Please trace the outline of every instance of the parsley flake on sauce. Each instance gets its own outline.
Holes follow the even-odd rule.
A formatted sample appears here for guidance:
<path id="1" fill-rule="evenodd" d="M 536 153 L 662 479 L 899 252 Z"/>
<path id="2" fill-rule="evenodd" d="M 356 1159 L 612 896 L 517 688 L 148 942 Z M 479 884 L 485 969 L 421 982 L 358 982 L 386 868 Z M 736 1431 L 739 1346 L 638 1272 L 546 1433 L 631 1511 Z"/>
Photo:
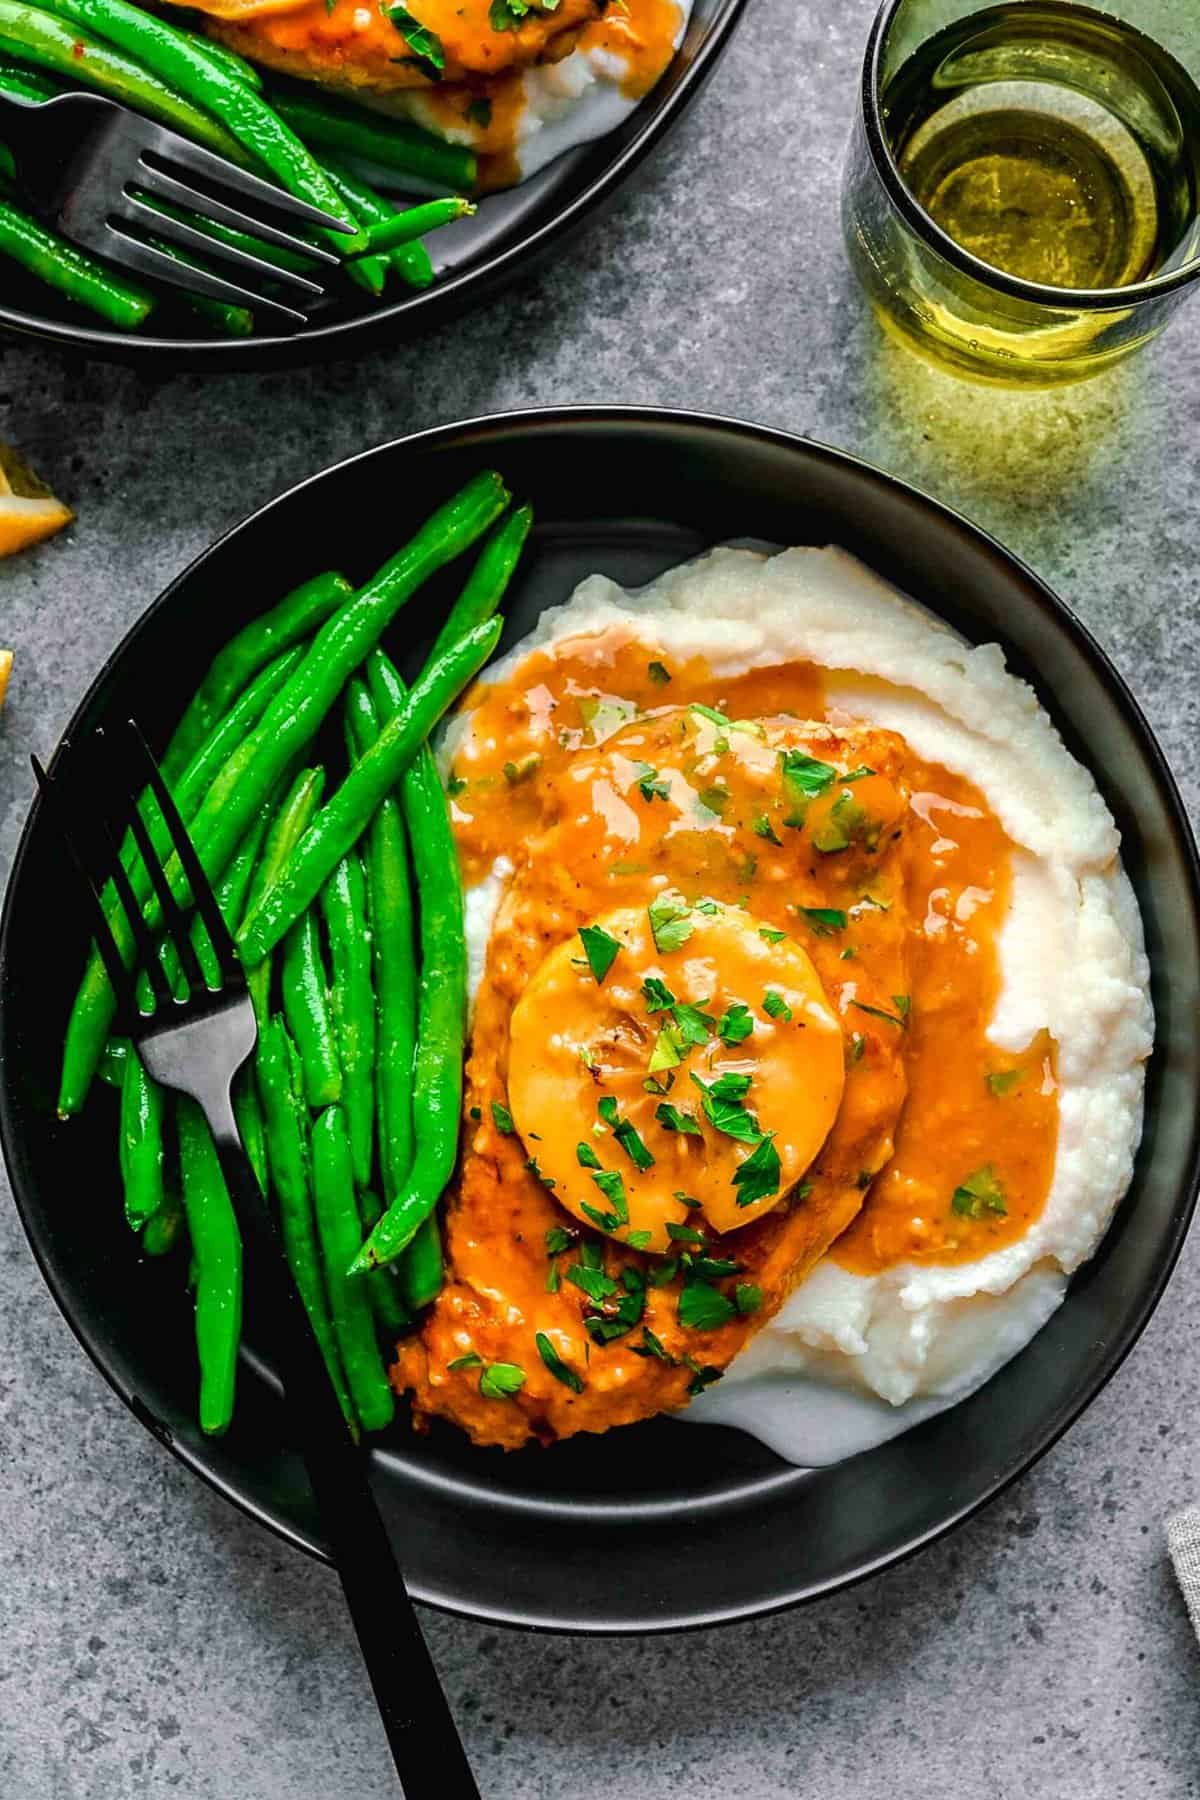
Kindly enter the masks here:
<path id="1" fill-rule="evenodd" d="M 515 1129 L 513 1120 L 508 1108 L 498 1101 L 494 1100 L 490 1104 L 492 1117 L 497 1130 L 503 1135 L 512 1135 Z"/>
<path id="2" fill-rule="evenodd" d="M 486 1365 L 480 1378 L 480 1393 L 487 1399 L 503 1399 L 515 1396 L 525 1384 L 526 1377 L 523 1369 L 518 1365 L 502 1362 Z"/>
<path id="3" fill-rule="evenodd" d="M 663 1102 L 656 1108 L 655 1118 L 667 1131 L 700 1137 L 703 1135 L 700 1125 L 692 1114 L 682 1110 L 667 1102 Z"/>
<path id="4" fill-rule="evenodd" d="M 440 36 L 420 23 L 406 7 L 399 3 L 386 7 L 386 16 L 398 29 L 411 52 L 409 56 L 390 60 L 413 64 L 432 81 L 440 80 L 445 68 L 445 52 Z"/>
<path id="5" fill-rule="evenodd" d="M 739 1001 L 732 1003 L 720 1020 L 717 1027 L 718 1037 L 728 1046 L 736 1045 L 751 1035 L 754 1029 L 754 1018 L 748 1006 Z"/>
<path id="6" fill-rule="evenodd" d="M 977 1170 L 955 1189 L 952 1198 L 952 1210 L 957 1216 L 978 1219 L 987 1214 L 1007 1216 L 1007 1207 L 1004 1192 L 992 1164 L 988 1163 Z"/>
<path id="7" fill-rule="evenodd" d="M 676 1067 L 682 1060 L 681 1046 L 674 1028 L 668 1027 L 658 1033 L 652 1051 L 647 1070 L 651 1076 Z"/>
<path id="8" fill-rule="evenodd" d="M 585 926 L 580 929 L 579 935 L 587 960 L 597 984 L 601 985 L 622 947 L 619 941 L 599 926 Z"/>
<path id="9" fill-rule="evenodd" d="M 689 709 L 719 727 L 728 728 L 732 721 L 721 712 L 702 703 L 692 702 Z"/>
<path id="10" fill-rule="evenodd" d="M 902 1030 L 906 1023 L 906 1014 L 893 1014 L 881 1008 L 855 1000 L 850 1004 L 861 1012 L 885 1021 Z"/>
<path id="11" fill-rule="evenodd" d="M 749 1076 L 727 1075 L 710 1085 L 693 1073 L 690 1077 L 701 1093 L 704 1114 L 715 1129 L 737 1140 L 755 1144 L 762 1136 L 757 1120 L 742 1104 L 742 1098 L 750 1086 Z"/>
<path id="12" fill-rule="evenodd" d="M 774 1145 L 773 1133 L 762 1137 L 753 1151 L 739 1166 L 733 1177 L 733 1185 L 738 1189 L 737 1202 L 738 1207 L 746 1207 L 777 1192 L 781 1182 L 781 1162 Z"/>
<path id="13" fill-rule="evenodd" d="M 688 941 L 694 930 L 689 908 L 678 896 L 663 895 L 653 900 L 648 909 L 648 918 L 656 947 L 660 954 L 667 954 L 679 949 Z"/>
<path id="14" fill-rule="evenodd" d="M 576 1154 L 579 1165 L 589 1170 L 599 1170 L 602 1166 L 599 1158 L 593 1148 L 585 1142 L 580 1141 L 577 1145 Z"/>
<path id="15" fill-rule="evenodd" d="M 804 799 L 815 798 L 826 792 L 837 778 L 837 770 L 833 765 L 817 760 L 798 750 L 785 750 L 781 753 L 781 767 L 785 783 L 794 794 Z"/>
<path id="16" fill-rule="evenodd" d="M 543 1364 L 556 1379 L 576 1394 L 580 1394 L 584 1391 L 585 1383 L 581 1376 L 564 1362 L 545 1333 L 539 1331 L 535 1336 L 535 1342 Z"/>
<path id="17" fill-rule="evenodd" d="M 845 929 L 847 924 L 847 914 L 843 910 L 831 908 L 812 908 L 797 905 L 796 910 L 806 921 L 816 936 L 824 938 Z"/>
<path id="18" fill-rule="evenodd" d="M 776 833 L 768 815 L 764 813 L 756 814 L 752 821 L 752 831 L 759 837 L 777 846 L 781 845 L 782 841 Z"/>
<path id="19" fill-rule="evenodd" d="M 483 1359 L 477 1352 L 471 1351 L 459 1356 L 446 1365 L 448 1372 L 454 1372 L 482 1366 Z"/>
<path id="20" fill-rule="evenodd" d="M 764 995 L 763 1002 L 763 1009 L 771 1018 L 780 1020 L 784 1022 L 790 1022 L 794 1016 L 791 1008 L 781 994 L 776 990 L 767 990 Z"/>
<path id="21" fill-rule="evenodd" d="M 675 1004 L 675 996 L 660 978 L 650 976 L 642 984 L 642 993 L 647 1005 L 647 1011 L 653 1013 L 671 1009 Z"/>
<path id="22" fill-rule="evenodd" d="M 1019 1084 L 1025 1073 L 1024 1069 L 1018 1067 L 1009 1070 L 989 1072 L 986 1077 L 986 1084 L 990 1093 L 997 1097 L 1002 1097 L 1012 1092 Z"/>
<path id="23" fill-rule="evenodd" d="M 648 663 L 647 672 L 650 680 L 657 685 L 665 685 L 671 681 L 671 674 L 661 661 L 655 660 Z"/>
<path id="24" fill-rule="evenodd" d="M 668 782 L 660 778 L 657 770 L 649 765 L 642 765 L 637 780 L 637 785 L 644 800 L 649 803 L 656 799 L 667 801 L 670 797 L 670 786 Z"/>
<path id="25" fill-rule="evenodd" d="M 668 1222 L 666 1228 L 668 1237 L 674 1241 L 703 1247 L 707 1241 L 703 1233 L 690 1226 L 673 1222 Z"/>
<path id="26" fill-rule="evenodd" d="M 773 945 L 785 940 L 787 936 L 786 932 L 764 926 L 759 926 L 759 936 L 767 943 Z"/>
<path id="27" fill-rule="evenodd" d="M 680 1324 L 689 1330 L 702 1331 L 715 1330 L 728 1323 L 737 1316 L 734 1303 L 718 1290 L 701 1281 L 685 1280 L 679 1296 L 678 1315 Z"/>
<path id="28" fill-rule="evenodd" d="M 763 1297 L 761 1288 L 757 1284 L 747 1283 L 737 1283 L 734 1292 L 734 1300 L 738 1313 L 746 1317 L 758 1311 L 762 1304 Z"/>

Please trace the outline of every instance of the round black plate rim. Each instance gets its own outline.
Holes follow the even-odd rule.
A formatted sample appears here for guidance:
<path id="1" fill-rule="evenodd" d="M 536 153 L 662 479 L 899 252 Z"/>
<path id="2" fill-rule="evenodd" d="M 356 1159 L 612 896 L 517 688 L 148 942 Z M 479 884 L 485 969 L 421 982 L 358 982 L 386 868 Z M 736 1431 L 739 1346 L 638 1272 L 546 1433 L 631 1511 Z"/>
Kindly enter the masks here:
<path id="1" fill-rule="evenodd" d="M 1112 694 L 1150 764 L 1186 862 L 1191 913 L 1200 921 L 1200 856 L 1176 781 L 1147 720 L 1125 680 L 1078 617 L 1025 563 L 961 513 L 847 451 L 776 428 L 686 409 L 613 405 L 587 405 L 503 412 L 445 424 L 386 442 L 330 465 L 273 498 L 204 549 L 149 605 L 109 656 L 81 700 L 55 752 L 56 758 L 118 662 L 135 643 L 151 619 L 223 544 L 333 473 L 381 456 L 415 455 L 449 445 L 487 452 L 488 439 L 516 432 L 535 435 L 565 427 L 679 428 L 756 441 L 852 468 L 874 486 L 900 491 L 1022 579 L 1031 600 L 1051 615 L 1077 643 Z M 1177 1262 L 1200 1192 L 1200 1140 L 1194 1130 L 1188 1172 L 1159 1252 L 1156 1272 L 1120 1331 L 1108 1340 L 1076 1392 L 1048 1418 L 1036 1445 L 996 1473 L 972 1498 L 923 1530 L 846 1571 L 743 1604 L 613 1624 L 589 1616 L 549 1619 L 542 1613 L 523 1615 L 520 1606 L 475 1604 L 412 1581 L 413 1598 L 440 1611 L 498 1626 L 573 1634 L 625 1636 L 696 1630 L 780 1612 L 854 1585 L 917 1554 L 981 1511 L 1046 1454 L 1110 1381 L 1146 1327 Z M 147 1428 L 212 1489 L 291 1545 L 327 1563 L 328 1553 L 319 1541 L 244 1492 L 184 1444 L 161 1432 L 109 1363 L 87 1321 L 73 1314 L 55 1274 L 33 1200 L 18 1173 L 16 1130 L 6 1087 L 0 1082 L 0 1138 L 21 1223 L 52 1297 L 81 1346 L 110 1386 Z M 13 903 L 39 811 L 36 800 L 23 827 L 0 917 L 0 988 L 3 984 Z M 6 1057 L 5 1016 L 0 1008 L 0 1066 Z"/>
<path id="2" fill-rule="evenodd" d="M 413 336 L 465 311 L 477 295 L 492 295 L 546 258 L 558 240 L 569 237 L 591 212 L 610 201 L 696 97 L 719 60 L 744 12 L 748 0 L 718 0 L 721 9 L 675 90 L 655 104 L 653 91 L 646 96 L 647 116 L 636 136 L 581 192 L 539 226 L 480 263 L 446 275 L 432 287 L 381 308 L 294 335 L 256 336 L 246 339 L 145 337 L 49 318 L 0 304 L 0 330 L 81 349 L 112 360 L 136 362 L 156 355 L 162 364 L 233 368 L 286 367 L 309 361 L 328 361 L 375 347 L 395 336 L 399 320 Z"/>

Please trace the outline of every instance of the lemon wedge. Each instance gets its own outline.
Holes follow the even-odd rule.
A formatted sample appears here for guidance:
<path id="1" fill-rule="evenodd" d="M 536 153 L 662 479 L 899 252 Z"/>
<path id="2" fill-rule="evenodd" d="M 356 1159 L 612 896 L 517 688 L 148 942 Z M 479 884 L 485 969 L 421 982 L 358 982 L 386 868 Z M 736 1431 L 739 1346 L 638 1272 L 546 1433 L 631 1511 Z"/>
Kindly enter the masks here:
<path id="1" fill-rule="evenodd" d="M 3 707 L 5 696 L 13 662 L 13 654 L 10 650 L 0 649 L 0 708 Z"/>
<path id="2" fill-rule="evenodd" d="M 73 513 L 47 489 L 9 447 L 0 444 L 0 558 L 13 554 L 55 534 L 71 521 Z"/>

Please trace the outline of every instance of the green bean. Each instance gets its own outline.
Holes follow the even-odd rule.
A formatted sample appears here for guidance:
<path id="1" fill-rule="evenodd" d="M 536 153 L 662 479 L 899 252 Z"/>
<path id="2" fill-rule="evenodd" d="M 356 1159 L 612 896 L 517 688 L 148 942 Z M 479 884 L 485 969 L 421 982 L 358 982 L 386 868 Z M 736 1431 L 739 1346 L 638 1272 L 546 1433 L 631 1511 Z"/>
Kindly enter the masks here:
<path id="1" fill-rule="evenodd" d="M 169 86 L 213 115 L 236 142 L 289 192 L 338 218 L 343 209 L 336 192 L 315 159 L 269 104 L 240 76 L 233 75 L 221 61 L 210 56 L 203 42 L 125 0 L 49 0 L 54 14 L 95 31 L 109 42 L 126 51 Z M 358 229 L 348 234 L 332 231 L 323 233 L 343 254 L 365 247 L 365 235 Z"/>
<path id="2" fill-rule="evenodd" d="M 265 1196 L 268 1185 L 267 1159 L 264 1122 L 256 1091 L 248 1071 L 242 1070 L 235 1082 L 233 1093 L 233 1108 L 243 1148 L 250 1163 L 261 1191 Z"/>
<path id="3" fill-rule="evenodd" d="M 238 230 L 155 196 L 139 192 L 141 201 L 166 217 L 189 225 L 219 243 L 228 245 L 264 259 L 281 269 L 311 275 L 313 265 L 311 258 L 278 246 L 269 244 L 247 232 Z M 351 591 L 349 584 L 342 581 L 345 595 Z"/>
<path id="4" fill-rule="evenodd" d="M 418 1007 L 418 1037 L 413 1079 L 413 1111 L 418 1151 L 403 1190 L 393 1200 L 351 1267 L 356 1274 L 392 1260 L 405 1250 L 435 1206 L 452 1173 L 458 1146 L 467 1004 L 467 965 L 460 872 L 444 791 L 427 744 L 405 772 L 401 794 L 420 903 L 421 972 Z M 461 642 L 500 623 L 493 615 L 513 573 L 512 542 L 503 528 L 492 536 L 450 617 L 479 619 Z M 412 699 L 381 651 L 370 660 L 369 673 L 379 716 L 393 709 L 383 735 L 396 726 Z M 512 531 L 518 553 L 529 526 L 515 513 Z"/>
<path id="5" fill-rule="evenodd" d="M 371 945 L 367 927 L 365 882 L 361 860 L 356 852 L 350 852 L 341 860 L 321 891 L 321 902 L 331 954 L 332 973 L 331 1000 L 342 1080 L 342 1093 L 356 1184 L 364 1189 L 369 1184 L 372 1170 L 374 1125 L 375 1007 L 371 965 Z"/>
<path id="6" fill-rule="evenodd" d="M 165 779 L 170 783 L 228 712 L 238 694 L 274 659 L 310 637 L 354 592 L 344 576 L 330 570 L 303 582 L 267 611 L 258 615 L 219 650 L 177 727 L 161 762 Z"/>
<path id="7" fill-rule="evenodd" d="M 234 77 L 241 80 L 259 93 L 263 88 L 263 79 L 258 69 L 245 58 L 223 44 L 199 32 L 189 31 L 187 35 L 197 37 L 209 59 L 220 64 Z"/>
<path id="8" fill-rule="evenodd" d="M 317 1242 L 307 1159 L 307 1121 L 299 1091 L 293 1084 L 293 1060 L 299 1077 L 298 1058 L 281 1019 L 273 1017 L 260 1033 L 256 1056 L 256 1071 L 264 1118 L 270 1178 L 277 1199 L 281 1234 L 288 1263 L 341 1407 L 352 1430 L 357 1430 L 357 1416 L 349 1394 L 335 1338 Z"/>
<path id="9" fill-rule="evenodd" d="M 394 213 L 390 219 L 373 224 L 368 233 L 372 254 L 383 254 L 476 212 L 476 207 L 461 197 L 435 200 Z"/>
<path id="10" fill-rule="evenodd" d="M 181 1099 L 178 1109 L 179 1150 L 184 1204 L 192 1245 L 195 1286 L 195 1331 L 200 1374 L 199 1418 L 203 1432 L 217 1435 L 228 1428 L 233 1412 L 242 1305 L 242 1247 L 240 1233 L 208 1126 L 194 1101 Z"/>
<path id="11" fill-rule="evenodd" d="M 246 913 L 247 897 L 273 811 L 272 803 L 268 801 L 264 805 L 215 888 L 214 895 L 220 913 L 231 933 L 236 932 Z M 216 989 L 223 985 L 219 960 L 198 913 L 193 918 L 189 933 L 204 980 L 210 988 Z M 175 951 L 168 941 L 161 955 L 164 967 L 177 992 L 182 990 L 182 974 Z M 142 1003 L 147 1010 L 150 996 L 148 986 Z"/>
<path id="12" fill-rule="evenodd" d="M 0 200 L 0 255 L 9 258 L 78 304 L 96 313 L 121 330 L 136 330 L 152 312 L 155 300 L 148 293 L 94 260 L 6 201 Z"/>
<path id="13" fill-rule="evenodd" d="M 346 204 L 354 208 L 356 218 L 365 225 L 384 227 L 398 215 L 397 209 L 342 163 L 325 158 L 326 172 Z M 435 278 L 433 266 L 426 247 L 417 240 L 394 247 L 388 254 L 388 262 L 406 284 L 417 289 L 429 288 Z"/>
<path id="14" fill-rule="evenodd" d="M 301 665 L 215 781 L 193 823 L 192 833 L 198 855 L 210 878 L 225 864 L 248 819 L 278 779 L 280 773 L 312 739 L 349 678 L 402 605 L 430 575 L 471 546 L 503 508 L 508 498 L 498 475 L 486 471 L 430 517 L 416 535 L 319 632 Z M 182 899 L 188 892 L 177 862 L 167 872 Z M 148 922 L 158 924 L 157 908 L 147 908 Z M 331 872 L 335 856 L 321 878 Z"/>
<path id="15" fill-rule="evenodd" d="M 144 58 L 132 59 L 64 21 L 62 6 L 48 11 L 26 4 L 26 0 L 0 0 L 0 53 L 13 54 L 66 77 L 70 86 L 91 88 L 154 119 L 213 151 L 242 163 L 246 160 L 236 141 L 209 115 L 144 66 Z"/>
<path id="16" fill-rule="evenodd" d="M 513 575 L 532 525 L 533 515 L 531 506 L 524 505 L 505 515 L 485 540 L 469 576 L 447 616 L 430 652 L 430 659 L 436 659 L 470 631 L 494 615 Z M 383 706 L 381 696 L 377 694 L 376 701 L 385 717 L 396 708 L 403 693 L 403 686 L 392 685 L 390 707 Z M 387 682 L 387 665 L 385 661 L 376 671 L 376 679 Z M 392 682 L 399 683 L 392 670 Z"/>
<path id="17" fill-rule="evenodd" d="M 450 1180 L 457 1154 L 466 1022 L 466 961 L 461 884 L 445 795 L 427 747 L 404 778 L 403 801 L 419 898 L 421 966 L 413 1092 L 416 1155 L 404 1187 L 355 1259 L 352 1269 L 355 1274 L 393 1260 L 409 1244 Z"/>
<path id="18" fill-rule="evenodd" d="M 313 738 L 344 685 L 402 605 L 429 576 L 472 545 L 505 507 L 508 496 L 499 476 L 489 471 L 477 477 L 430 517 L 410 541 L 322 627 L 294 673 L 275 696 L 262 718 L 229 758 L 188 825 L 199 857 L 210 881 L 219 877 L 255 812 L 287 768 Z M 94 951 L 71 1016 L 58 1109 L 64 1117 L 77 1110 L 85 1097 L 113 1012 L 114 1002 L 103 966 Z M 132 938 L 119 909 L 111 902 L 110 926 L 124 956 L 132 956 Z M 166 874 L 181 902 L 189 891 L 177 859 L 171 858 Z M 143 911 L 152 928 L 160 923 L 160 908 L 150 899 Z M 250 967 L 266 953 L 265 945 L 246 961 Z"/>
<path id="19" fill-rule="evenodd" d="M 168 1254 L 179 1241 L 185 1230 L 185 1222 L 182 1204 L 178 1196 L 169 1190 L 162 1206 L 147 1222 L 142 1232 L 142 1246 L 147 1256 L 158 1257 Z"/>
<path id="20" fill-rule="evenodd" d="M 401 1289 L 394 1269 L 378 1269 L 371 1272 L 366 1278 L 373 1312 L 380 1330 L 393 1341 L 411 1327 L 411 1320 L 401 1297 Z M 359 1212 L 363 1230 L 369 1232 L 382 1216 L 382 1205 L 373 1191 L 365 1189 L 359 1194 Z"/>
<path id="21" fill-rule="evenodd" d="M 15 180 L 15 161 L 9 148 L 5 144 L 0 144 L 0 177 L 10 184 Z"/>
<path id="22" fill-rule="evenodd" d="M 180 301 L 204 321 L 214 325 L 226 335 L 236 337 L 249 337 L 255 329 L 254 316 L 248 308 L 184 287 L 179 290 Z M 184 269 L 205 271 L 205 266 L 201 260 L 173 244 L 151 235 L 146 239 L 150 246 L 180 264 Z"/>
<path id="23" fill-rule="evenodd" d="M 426 184 L 436 192 L 472 193 L 477 181 L 477 162 L 474 153 L 462 146 L 448 143 L 419 128 L 390 119 L 375 121 L 367 111 L 309 91 L 272 89 L 271 100 L 277 112 L 303 140 L 320 148 L 359 158 Z"/>
<path id="24" fill-rule="evenodd" d="M 416 1314 L 431 1303 L 441 1290 L 445 1278 L 440 1231 L 436 1210 L 426 1217 L 394 1265 L 398 1285 L 405 1305 L 409 1312 Z M 388 1273 L 385 1268 L 374 1269 L 368 1279 L 374 1282 Z"/>
<path id="25" fill-rule="evenodd" d="M 376 1102 L 380 1166 L 386 1203 L 401 1192 L 413 1155 L 412 1078 L 416 1031 L 416 971 L 413 906 L 405 831 L 398 802 L 390 793 L 381 803 L 371 821 L 366 840 L 367 885 L 377 1011 Z M 365 682 L 355 677 L 347 688 L 347 723 L 351 764 L 374 744 L 379 732 L 379 717 Z"/>
<path id="26" fill-rule="evenodd" d="M 377 297 L 384 291 L 390 262 L 387 256 L 368 254 L 345 265 L 345 273 L 354 283 Z M 371 222 L 371 213 L 342 185 L 338 184 L 326 170 L 345 211 L 349 214 L 365 235 Z"/>
<path id="27" fill-rule="evenodd" d="M 303 660 L 304 651 L 296 649 L 279 656 L 262 669 L 222 720 L 201 736 L 187 758 L 181 774 L 166 777 L 185 823 L 189 823 L 216 774 L 258 720 L 268 702 Z M 67 1028 L 58 1109 L 64 1119 L 79 1111 L 84 1102 L 113 1017 L 115 1002 L 102 960 L 92 946 Z M 120 850 L 136 897 L 143 902 L 150 894 L 150 882 L 130 832 Z M 162 856 L 169 852 L 169 835 L 156 806 L 147 792 L 139 801 L 153 845 Z M 120 932 L 124 914 L 112 888 L 106 886 L 103 897 L 110 925 Z M 170 759 L 170 748 L 164 760 L 164 770 Z"/>
<path id="28" fill-rule="evenodd" d="M 262 896 L 275 881 L 319 804 L 324 785 L 324 769 L 319 767 L 300 771 L 275 815 L 249 894 L 243 924 L 251 919 Z M 267 1022 L 271 972 L 270 959 L 266 958 L 249 971 L 247 981 L 261 1032 Z"/>
<path id="29" fill-rule="evenodd" d="M 320 1115 L 312 1127 L 313 1190 L 318 1231 L 323 1253 L 334 1329 L 349 1387 L 365 1430 L 379 1430 L 394 1417 L 394 1402 L 376 1342 L 368 1291 L 364 1284 L 349 1280 L 346 1271 L 360 1241 L 361 1231 L 355 1197 L 348 1135 L 343 1111 L 334 1105 Z"/>
<path id="30" fill-rule="evenodd" d="M 14 94 L 21 98 L 39 102 L 56 96 L 63 91 L 50 77 L 39 70 L 23 67 L 4 58 L 0 60 L 0 90 Z"/>
<path id="31" fill-rule="evenodd" d="M 123 1037 L 110 1037 L 106 1043 L 97 1071 L 100 1078 L 108 1085 L 119 1089 L 123 1086 L 125 1065 L 127 1059 L 131 1053 L 131 1047 L 128 1039 Z"/>
<path id="32" fill-rule="evenodd" d="M 162 1207 L 165 1198 L 163 1133 L 164 1095 L 161 1086 L 149 1076 L 136 1050 L 125 1057 L 120 1107 L 119 1162 L 124 1194 L 125 1217 L 131 1229 L 138 1230 Z"/>
<path id="33" fill-rule="evenodd" d="M 437 664 L 428 665 L 395 716 L 314 819 L 293 854 L 279 882 L 265 898 L 238 946 L 248 966 L 268 951 L 308 908 L 339 859 L 349 850 L 368 825 L 377 807 L 417 754 L 438 719 L 488 659 L 500 635 L 503 623 L 497 619 L 482 625 L 459 642 Z"/>
<path id="34" fill-rule="evenodd" d="M 325 969 L 321 951 L 315 914 L 310 909 L 295 923 L 284 940 L 281 968 L 281 988 L 285 1020 L 299 1051 L 304 1074 L 305 1093 L 309 1104 L 314 1109 L 330 1105 L 341 1098 L 343 1084 Z"/>

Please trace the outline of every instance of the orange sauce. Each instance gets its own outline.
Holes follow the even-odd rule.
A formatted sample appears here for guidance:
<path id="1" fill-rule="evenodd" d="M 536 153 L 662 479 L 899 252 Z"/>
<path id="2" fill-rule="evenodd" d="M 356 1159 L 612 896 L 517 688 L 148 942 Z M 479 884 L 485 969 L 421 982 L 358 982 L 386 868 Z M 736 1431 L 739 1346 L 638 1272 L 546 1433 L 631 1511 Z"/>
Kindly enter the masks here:
<path id="1" fill-rule="evenodd" d="M 677 1406 L 726 1364 L 823 1253 L 864 1274 L 904 1260 L 965 1260 L 1019 1235 L 1045 1202 L 1058 1128 L 1052 1045 L 1039 1041 L 1024 1057 L 1002 1055 L 985 1038 L 999 983 L 995 940 L 1008 903 L 1010 843 L 971 784 L 916 759 L 901 739 L 882 730 L 816 726 L 826 712 L 821 672 L 795 663 L 716 680 L 701 659 L 662 660 L 620 629 L 524 657 L 513 681 L 479 685 L 462 702 L 472 727 L 454 755 L 447 786 L 465 882 L 475 886 L 502 855 L 517 867 L 493 928 L 468 1054 L 464 1153 L 444 1211 L 448 1280 L 417 1335 L 400 1343 L 392 1381 L 413 1396 L 415 1421 L 448 1415 L 477 1441 L 513 1447 L 628 1423 Z M 571 1272 L 587 1237 L 540 1177 L 535 1144 L 504 1128 L 513 1011 L 549 954 L 596 918 L 645 904 L 669 882 L 690 902 L 706 895 L 792 937 L 811 957 L 844 1036 L 845 1088 L 835 1124 L 800 1187 L 752 1223 L 705 1238 L 711 1254 L 735 1260 L 738 1276 L 762 1296 L 752 1315 L 690 1329 L 681 1315 L 682 1268 L 657 1287 L 646 1280 L 662 1259 L 590 1233 L 606 1282 L 646 1282 L 639 1326 L 611 1342 L 594 1340 L 595 1315 Z M 791 741 L 848 772 L 795 823 L 780 785 L 777 745 Z M 820 852 L 839 795 L 849 792 L 880 828 L 838 855 Z M 758 728 L 738 742 L 738 726 L 712 728 L 700 757 L 678 710 L 697 702 Z M 480 1389 L 480 1369 L 495 1361 L 517 1364 L 525 1378 L 518 1394 L 498 1400 Z M 670 770 L 670 801 L 641 795 L 631 769 Z M 580 1385 L 563 1383 L 534 1348 L 539 1334 Z M 550 1254 L 546 1232 L 571 1231 L 569 1248 Z M 684 1080 L 672 1100 L 695 1097 Z M 650 1139 L 649 1105 L 637 1115 Z"/>

